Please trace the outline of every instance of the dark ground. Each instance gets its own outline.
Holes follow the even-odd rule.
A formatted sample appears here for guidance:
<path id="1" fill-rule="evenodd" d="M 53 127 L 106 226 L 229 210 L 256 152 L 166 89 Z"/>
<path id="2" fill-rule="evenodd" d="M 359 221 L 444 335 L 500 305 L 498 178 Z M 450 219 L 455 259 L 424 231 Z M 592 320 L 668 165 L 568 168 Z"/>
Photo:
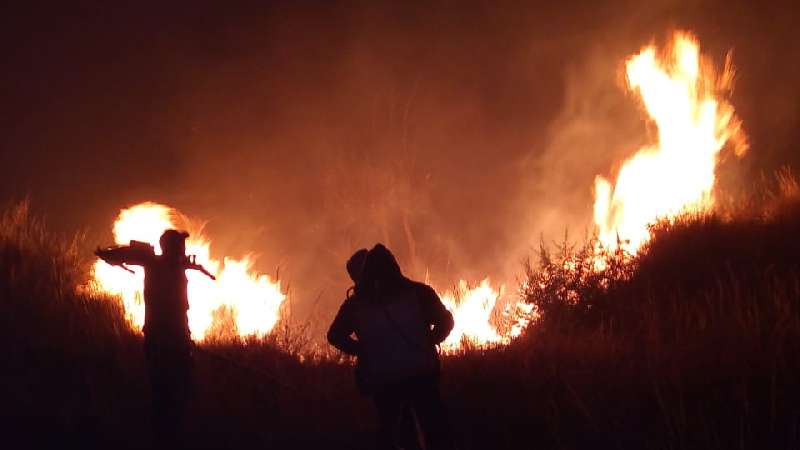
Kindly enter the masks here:
<path id="1" fill-rule="evenodd" d="M 530 280 L 548 280 L 525 294 L 542 308 L 543 316 L 525 335 L 507 347 L 490 350 L 471 349 L 443 359 L 443 390 L 462 449 L 513 448 L 793 449 L 800 445 L 800 401 L 798 353 L 800 349 L 800 239 L 800 212 L 795 191 L 761 202 L 763 213 L 729 218 L 697 217 L 658 227 L 646 253 L 617 274 L 608 275 L 604 289 L 596 289 L 600 280 L 556 273 L 562 258 L 574 258 L 580 250 L 552 254 L 529 272 Z M 114 301 L 73 289 L 86 280 L 87 256 L 83 244 L 52 235 L 21 207 L 6 209 L 0 230 L 2 382 L 4 440 L 26 444 L 81 444 L 86 448 L 141 448 L 149 446 L 149 400 L 140 337 L 128 330 Z M 281 328 L 263 341 L 205 343 L 196 358 L 197 389 L 185 433 L 191 448 L 370 448 L 374 423 L 369 403 L 354 388 L 349 367 L 325 347 L 314 347 L 295 329 Z M 567 289 L 580 293 L 583 302 L 562 302 Z"/>

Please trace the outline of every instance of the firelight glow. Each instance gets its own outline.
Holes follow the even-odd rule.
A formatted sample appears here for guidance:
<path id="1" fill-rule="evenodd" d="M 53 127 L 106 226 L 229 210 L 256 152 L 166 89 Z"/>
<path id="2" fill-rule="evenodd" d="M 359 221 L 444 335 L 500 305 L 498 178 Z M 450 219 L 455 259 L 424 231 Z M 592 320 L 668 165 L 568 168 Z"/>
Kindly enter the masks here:
<path id="1" fill-rule="evenodd" d="M 497 290 L 491 284 L 487 277 L 475 286 L 471 286 L 465 280 L 461 280 L 453 289 L 440 294 L 440 298 L 447 309 L 452 313 L 455 324 L 453 330 L 441 346 L 443 352 L 455 352 L 462 348 L 465 342 L 478 347 L 507 344 L 513 339 L 519 336 L 534 316 L 532 305 L 519 300 L 507 302 L 505 308 L 498 314 L 498 302 L 503 298 L 505 289 L 503 285 Z M 498 326 L 498 320 L 503 326 Z"/>
<path id="2" fill-rule="evenodd" d="M 186 270 L 190 308 L 188 312 L 189 325 L 193 340 L 203 340 L 208 332 L 225 314 L 216 314 L 226 309 L 231 313 L 236 331 L 240 336 L 264 336 L 275 326 L 280 316 L 280 307 L 286 295 L 281 292 L 279 281 L 272 281 L 268 275 L 253 273 L 251 260 L 248 256 L 240 260 L 225 257 L 221 262 L 210 257 L 210 243 L 200 232 L 193 232 L 186 242 L 187 254 L 196 255 L 196 261 L 217 277 L 217 282 L 196 271 Z M 158 255 L 161 251 L 157 242 L 164 230 L 177 227 L 174 220 L 179 214 L 170 207 L 150 202 L 145 202 L 121 211 L 114 225 L 113 231 L 115 242 L 120 245 L 126 245 L 132 240 L 142 241 L 153 245 Z M 129 266 L 135 273 L 130 273 L 119 267 L 111 266 L 98 259 L 93 266 L 93 276 L 98 288 L 102 291 L 120 297 L 129 321 L 134 328 L 141 329 L 144 323 L 143 282 L 145 273 L 141 267 Z"/>
<path id="3" fill-rule="evenodd" d="M 657 125 L 658 135 L 657 143 L 643 147 L 632 157 L 623 163 L 614 183 L 601 176 L 595 178 L 594 221 L 598 228 L 600 242 L 607 248 L 616 249 L 619 241 L 626 252 L 634 254 L 650 239 L 649 225 L 661 219 L 668 220 L 684 213 L 708 211 L 714 204 L 715 170 L 721 152 L 727 143 L 731 143 L 737 156 L 741 156 L 747 149 L 745 137 L 733 108 L 721 95 L 732 90 L 733 71 L 728 63 L 719 77 L 710 63 L 701 57 L 697 40 L 689 33 L 676 31 L 671 45 L 662 57 L 654 46 L 647 46 L 626 61 L 627 86 L 639 95 L 649 117 Z"/>
<path id="4" fill-rule="evenodd" d="M 697 40 L 688 33 L 677 31 L 669 48 L 660 54 L 654 46 L 648 46 L 625 61 L 628 87 L 639 96 L 650 120 L 657 126 L 657 142 L 639 149 L 632 157 L 623 162 L 614 182 L 599 175 L 595 180 L 594 218 L 600 241 L 607 249 L 616 249 L 620 243 L 628 253 L 635 254 L 650 237 L 648 226 L 659 219 L 669 219 L 686 212 L 705 211 L 714 206 L 715 171 L 722 150 L 729 144 L 739 157 L 747 150 L 746 139 L 732 107 L 722 96 L 731 90 L 732 70 L 727 63 L 719 77 L 709 62 L 701 57 Z M 189 271 L 189 325 L 194 339 L 202 340 L 227 317 L 232 317 L 237 335 L 266 335 L 280 319 L 280 307 L 285 298 L 278 281 L 252 271 L 252 261 L 247 257 L 240 260 L 225 258 L 221 262 L 210 257 L 210 241 L 195 231 L 187 242 L 187 253 L 196 255 L 198 261 L 219 279 L 215 282 L 194 271 Z M 532 306 L 519 301 L 509 301 L 503 314 L 511 317 L 505 327 L 497 327 L 493 315 L 505 288 L 494 288 L 487 278 L 474 287 L 462 280 L 452 290 L 439 294 L 454 317 L 456 327 L 441 347 L 447 352 L 458 350 L 465 341 L 478 346 L 506 344 L 519 335 L 535 315 Z M 127 244 L 132 240 L 148 242 L 159 252 L 158 238 L 165 229 L 175 228 L 176 211 L 166 206 L 148 202 L 121 211 L 114 225 L 114 239 L 119 244 Z M 101 291 L 120 296 L 131 324 L 140 328 L 144 321 L 144 307 L 142 299 L 143 273 L 141 268 L 133 267 L 134 275 L 98 260 L 94 266 L 94 278 Z"/>
<path id="5" fill-rule="evenodd" d="M 491 315 L 497 301 L 501 294 L 491 286 L 488 279 L 484 279 L 477 287 L 470 288 L 465 280 L 461 280 L 453 291 L 449 291 L 440 296 L 443 303 L 453 315 L 455 325 L 451 333 L 442 345 L 445 350 L 454 350 L 460 347 L 463 338 L 477 345 L 497 344 L 504 340 L 491 323 Z"/>

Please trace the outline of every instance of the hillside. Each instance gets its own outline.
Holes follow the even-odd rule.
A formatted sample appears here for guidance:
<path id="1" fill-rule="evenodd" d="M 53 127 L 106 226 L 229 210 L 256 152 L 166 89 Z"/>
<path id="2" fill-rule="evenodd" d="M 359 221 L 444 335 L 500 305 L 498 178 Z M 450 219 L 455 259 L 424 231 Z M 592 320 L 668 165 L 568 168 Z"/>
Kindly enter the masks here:
<path id="1" fill-rule="evenodd" d="M 504 348 L 466 350 L 443 360 L 443 390 L 462 449 L 509 448 L 655 448 L 661 449 L 798 448 L 800 444 L 800 364 L 797 357 L 800 345 L 800 207 L 790 185 L 752 213 L 693 217 L 654 227 L 652 240 L 638 258 L 611 255 L 609 270 L 599 275 L 578 263 L 588 247 L 565 245 L 553 252 L 544 251 L 529 269 L 520 294 L 538 306 L 541 315 L 523 336 Z M 85 289 L 92 248 L 79 237 L 53 236 L 40 219 L 31 216 L 25 203 L 4 210 L 0 222 L 0 341 L 5 363 L 3 373 L 3 433 L 13 442 L 45 445 L 81 444 L 89 448 L 145 448 L 149 446 L 149 396 L 140 336 L 129 329 L 116 302 Z M 304 342 L 301 330 L 281 326 L 265 340 L 205 343 L 197 350 L 195 395 L 187 428 L 187 446 L 194 448 L 371 448 L 374 421 L 368 400 L 358 395 L 352 383 L 350 364 L 326 347 Z"/>

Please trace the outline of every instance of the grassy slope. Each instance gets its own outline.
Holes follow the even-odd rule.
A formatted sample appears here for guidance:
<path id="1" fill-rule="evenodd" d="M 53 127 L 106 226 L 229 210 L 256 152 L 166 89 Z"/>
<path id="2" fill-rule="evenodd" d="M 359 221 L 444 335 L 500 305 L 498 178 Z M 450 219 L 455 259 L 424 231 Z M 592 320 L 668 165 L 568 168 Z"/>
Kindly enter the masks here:
<path id="1" fill-rule="evenodd" d="M 506 348 L 483 351 L 475 350 L 444 360 L 443 387 L 462 448 L 800 448 L 800 400 L 798 352 L 800 348 L 800 207 L 788 199 L 764 217 L 723 221 L 713 218 L 698 218 L 660 228 L 632 277 L 612 282 L 608 289 L 599 291 L 578 283 L 569 287 L 587 295 L 589 308 L 566 307 L 546 315 L 524 336 Z M 104 447 L 143 447 L 148 445 L 148 392 L 139 337 L 127 330 L 119 309 L 111 302 L 71 289 L 85 281 L 90 253 L 78 240 L 69 241 L 49 235 L 40 222 L 27 216 L 24 206 L 7 210 L 0 223 L 0 338 L 7 370 L 3 370 L 3 412 L 9 438 L 68 439 Z M 355 393 L 348 368 L 329 356 L 297 358 L 275 337 L 259 342 L 207 344 L 197 358 L 197 393 L 189 426 L 190 444 L 197 448 L 270 446 L 275 447 L 369 448 L 372 419 L 368 402 Z"/>
<path id="2" fill-rule="evenodd" d="M 489 436 L 483 429 L 467 439 L 477 449 L 499 439 L 511 447 L 529 432 L 547 447 L 574 448 L 596 447 L 607 448 L 800 448 L 800 388 L 796 383 L 800 370 L 800 262 L 795 258 L 800 247 L 793 237 L 800 228 L 800 217 L 785 217 L 775 221 L 724 223 L 710 217 L 659 228 L 648 252 L 639 261 L 634 277 L 613 284 L 609 290 L 593 298 L 591 310 L 575 308 L 545 317 L 525 337 L 508 348 L 479 359 L 474 354 L 451 362 L 453 397 L 460 410 L 475 405 L 490 414 L 465 414 L 466 430 L 478 430 L 478 417 L 492 417 Z"/>

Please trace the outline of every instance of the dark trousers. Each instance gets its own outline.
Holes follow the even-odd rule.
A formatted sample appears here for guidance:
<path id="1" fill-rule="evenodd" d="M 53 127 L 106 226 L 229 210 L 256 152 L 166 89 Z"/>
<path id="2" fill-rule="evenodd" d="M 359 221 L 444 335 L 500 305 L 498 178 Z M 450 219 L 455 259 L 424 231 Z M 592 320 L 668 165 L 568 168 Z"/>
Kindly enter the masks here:
<path id="1" fill-rule="evenodd" d="M 378 415 L 379 423 L 378 448 L 383 449 L 394 449 L 401 448 L 409 450 L 421 448 L 416 425 L 418 424 L 425 450 L 453 449 L 450 427 L 445 408 L 440 396 L 438 375 L 416 377 L 387 385 L 376 391 L 373 396 Z"/>
<path id="2" fill-rule="evenodd" d="M 146 342 L 145 346 L 152 397 L 152 418 L 154 437 L 156 448 L 173 448 L 179 444 L 185 411 L 191 394 L 192 376 L 192 359 L 190 345 L 176 345 L 172 343 L 164 344 L 156 342 Z"/>

